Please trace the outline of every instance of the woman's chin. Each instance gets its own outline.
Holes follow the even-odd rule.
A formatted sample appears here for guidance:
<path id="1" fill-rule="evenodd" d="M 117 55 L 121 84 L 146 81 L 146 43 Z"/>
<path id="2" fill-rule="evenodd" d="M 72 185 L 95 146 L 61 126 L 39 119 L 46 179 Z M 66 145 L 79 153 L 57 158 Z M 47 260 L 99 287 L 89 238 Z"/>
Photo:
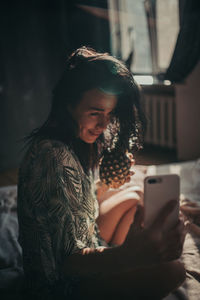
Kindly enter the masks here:
<path id="1" fill-rule="evenodd" d="M 92 137 L 83 137 L 85 138 L 80 137 L 80 139 L 86 143 L 90 144 L 94 143 L 97 139 L 99 137 L 90 136 Z"/>

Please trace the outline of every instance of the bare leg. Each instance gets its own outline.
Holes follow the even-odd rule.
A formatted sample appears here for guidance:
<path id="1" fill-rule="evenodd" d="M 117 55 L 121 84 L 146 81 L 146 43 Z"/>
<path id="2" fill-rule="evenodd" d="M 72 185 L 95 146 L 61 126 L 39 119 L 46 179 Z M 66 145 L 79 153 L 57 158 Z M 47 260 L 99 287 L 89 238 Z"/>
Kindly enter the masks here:
<path id="1" fill-rule="evenodd" d="M 178 261 L 175 261 L 167 263 L 158 265 L 151 267 L 141 269 L 137 269 L 131 272 L 124 273 L 120 274 L 115 274 L 111 276 L 102 275 L 95 278 L 93 277 L 89 279 L 82 280 L 79 286 L 76 290 L 76 299 L 88 299 L 86 300 L 95 299 L 134 299 L 155 299 L 153 300 L 161 299 L 171 292 L 176 289 L 184 282 L 185 278 L 185 270 L 183 265 Z"/>
<path id="2" fill-rule="evenodd" d="M 114 245 L 121 245 L 124 241 L 125 239 L 131 224 L 133 221 L 136 210 L 136 206 L 133 206 L 123 215 L 119 221 L 111 240 L 110 243 Z"/>
<path id="3" fill-rule="evenodd" d="M 139 196 L 135 193 L 135 198 L 129 198 L 134 195 L 127 195 L 123 197 L 120 195 L 115 195 L 106 200 L 100 204 L 100 213 L 98 218 L 97 223 L 99 227 L 101 236 L 107 243 L 112 241 L 112 242 L 117 244 L 118 239 L 120 241 L 124 240 L 129 228 L 130 224 L 133 222 L 134 214 L 137 204 L 139 200 Z M 119 226 L 123 217 L 132 208 L 132 218 L 129 213 L 129 218 L 126 223 L 123 220 L 123 226 Z M 117 236 L 113 239 L 113 235 Z M 115 232 L 117 228 L 117 233 Z"/>

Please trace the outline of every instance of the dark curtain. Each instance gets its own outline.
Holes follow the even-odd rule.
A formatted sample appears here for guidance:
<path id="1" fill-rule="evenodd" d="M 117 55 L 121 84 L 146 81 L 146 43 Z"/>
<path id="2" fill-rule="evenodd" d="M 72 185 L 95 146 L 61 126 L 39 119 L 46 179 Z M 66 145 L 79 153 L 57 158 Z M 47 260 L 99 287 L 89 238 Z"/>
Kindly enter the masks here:
<path id="1" fill-rule="evenodd" d="M 155 74 L 157 73 L 158 63 L 158 58 L 157 47 L 154 45 L 157 45 L 157 39 L 156 20 L 156 0 L 145 0 L 144 3 L 144 5 L 146 16 L 148 28 L 149 36 L 151 50 L 152 68 L 152 73 Z"/>
<path id="2" fill-rule="evenodd" d="M 68 7 L 67 12 L 68 27 L 68 31 L 70 42 L 69 49 L 71 51 L 83 45 L 90 46 L 94 48 L 98 51 L 106 52 L 110 52 L 110 31 L 109 24 L 108 7 L 107 0 L 78 0 L 68 1 L 66 0 L 67 6 Z"/>
<path id="3" fill-rule="evenodd" d="M 174 83 L 179 83 L 183 81 L 189 74 L 193 69 L 199 60 L 200 56 L 200 0 L 185 0 L 184 6 L 183 8 L 183 12 L 180 19 L 181 21 L 180 25 L 180 29 L 175 48 L 172 58 L 171 62 L 165 75 L 165 79 L 167 79 Z"/>

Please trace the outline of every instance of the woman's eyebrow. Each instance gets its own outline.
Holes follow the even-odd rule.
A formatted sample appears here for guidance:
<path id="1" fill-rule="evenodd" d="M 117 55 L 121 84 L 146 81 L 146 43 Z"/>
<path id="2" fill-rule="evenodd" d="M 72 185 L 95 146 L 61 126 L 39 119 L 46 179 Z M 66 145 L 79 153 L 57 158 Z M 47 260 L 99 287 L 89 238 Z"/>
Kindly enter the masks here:
<path id="1" fill-rule="evenodd" d="M 89 110 L 94 110 L 104 112 L 105 110 L 106 109 L 95 107 L 89 107 Z M 115 108 L 114 108 L 110 110 L 110 112 L 114 111 Z"/>
<path id="2" fill-rule="evenodd" d="M 97 107 L 89 107 L 89 110 L 95 110 L 99 111 L 103 111 L 105 110 Z"/>

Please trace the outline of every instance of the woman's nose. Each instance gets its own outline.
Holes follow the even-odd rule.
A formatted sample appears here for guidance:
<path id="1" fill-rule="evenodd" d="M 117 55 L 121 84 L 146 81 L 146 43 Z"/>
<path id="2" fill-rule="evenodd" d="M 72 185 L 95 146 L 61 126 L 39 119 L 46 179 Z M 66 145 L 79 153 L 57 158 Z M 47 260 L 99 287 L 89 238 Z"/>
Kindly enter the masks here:
<path id="1" fill-rule="evenodd" d="M 109 122 L 109 119 L 105 116 L 101 116 L 98 121 L 97 126 L 99 128 L 104 129 L 102 130 L 106 129 Z"/>

